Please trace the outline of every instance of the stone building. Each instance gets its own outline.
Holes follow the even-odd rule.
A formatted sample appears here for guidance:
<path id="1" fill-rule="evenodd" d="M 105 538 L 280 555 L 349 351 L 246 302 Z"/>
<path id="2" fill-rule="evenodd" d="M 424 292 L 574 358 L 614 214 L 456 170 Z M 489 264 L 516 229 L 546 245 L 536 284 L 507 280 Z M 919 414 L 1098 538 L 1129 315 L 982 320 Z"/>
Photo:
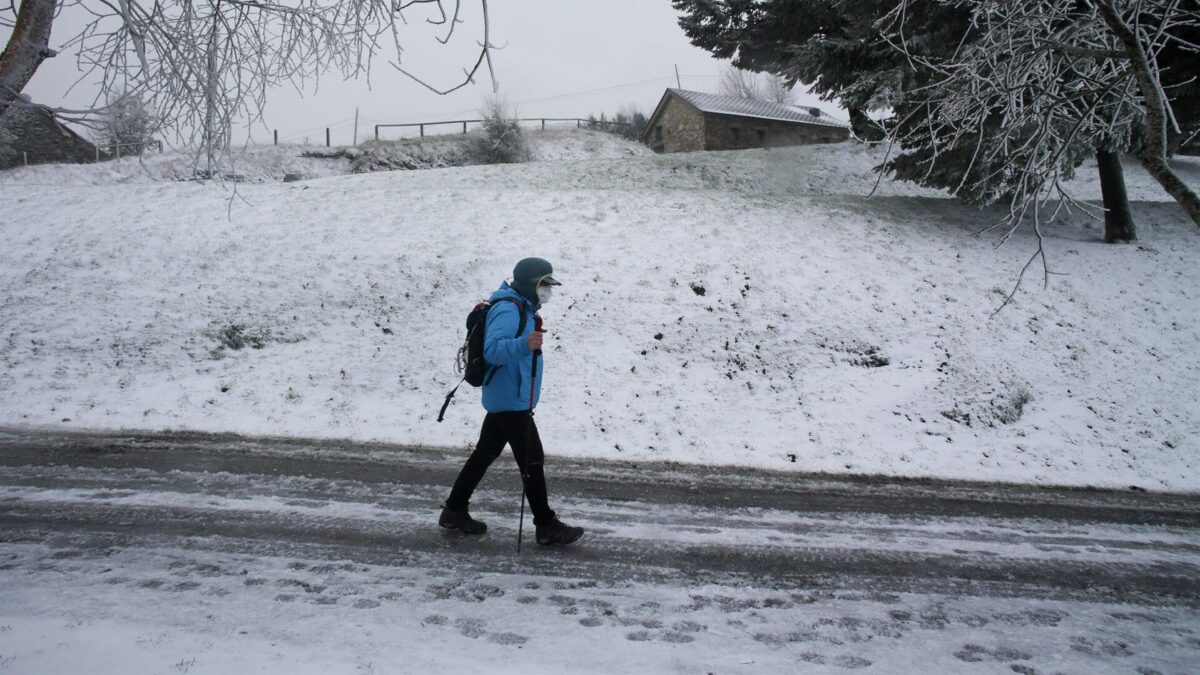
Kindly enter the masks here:
<path id="1" fill-rule="evenodd" d="M 849 139 L 849 126 L 826 115 L 816 108 L 795 106 L 760 100 L 710 94 L 679 89 L 667 89 L 647 124 L 642 140 L 657 152 L 684 152 L 706 150 L 726 150 L 784 146 L 802 144 L 839 142 Z"/>
<path id="2" fill-rule="evenodd" d="M 24 164 L 67 163 L 83 163 L 96 161 L 97 156 L 96 147 L 57 120 L 49 109 L 34 105 L 15 105 L 0 117 L 0 169 L 13 168 Z"/>

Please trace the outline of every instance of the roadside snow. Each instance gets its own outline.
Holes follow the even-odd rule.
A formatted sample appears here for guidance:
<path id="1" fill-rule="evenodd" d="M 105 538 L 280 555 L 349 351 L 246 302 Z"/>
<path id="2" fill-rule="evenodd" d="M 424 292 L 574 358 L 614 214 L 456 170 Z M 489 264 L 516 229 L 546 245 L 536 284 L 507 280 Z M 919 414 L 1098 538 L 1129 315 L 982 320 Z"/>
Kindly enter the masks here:
<path id="1" fill-rule="evenodd" d="M 549 258 L 566 284 L 543 312 L 549 329 L 546 384 L 538 421 L 550 454 L 784 469 L 1197 491 L 1200 442 L 1200 265 L 1200 237 L 1179 208 L 1132 163 L 1125 170 L 1142 240 L 1131 247 L 1103 245 L 1097 225 L 1079 214 L 1048 228 L 1049 288 L 1043 291 L 1036 270 L 1012 306 L 990 317 L 1032 250 L 1032 236 L 1022 231 L 1002 248 L 970 235 L 999 216 L 961 206 L 935 191 L 887 182 L 868 200 L 880 151 L 847 144 L 764 151 L 562 161 L 340 177 L 289 184 L 243 185 L 235 201 L 221 187 L 188 183 L 70 186 L 87 167 L 42 167 L 37 191 L 0 174 L 0 237 L 0 424 L 87 428 L 190 429 L 469 446 L 481 416 L 473 391 L 463 390 L 441 426 L 434 421 L 442 398 L 456 380 L 451 366 L 466 310 L 495 287 L 521 256 Z M 1084 169 L 1077 196 L 1096 200 L 1099 188 Z M 1200 161 L 1177 162 L 1187 180 L 1200 183 Z"/>

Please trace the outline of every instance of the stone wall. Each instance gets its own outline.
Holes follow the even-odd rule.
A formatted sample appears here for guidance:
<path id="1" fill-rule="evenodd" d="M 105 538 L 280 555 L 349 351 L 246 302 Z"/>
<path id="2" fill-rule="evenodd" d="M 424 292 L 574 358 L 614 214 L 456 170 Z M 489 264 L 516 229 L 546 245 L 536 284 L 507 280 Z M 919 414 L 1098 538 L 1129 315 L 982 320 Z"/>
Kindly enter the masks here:
<path id="1" fill-rule="evenodd" d="M 679 152 L 696 151 L 705 149 L 705 118 L 694 107 L 675 96 L 670 95 L 654 127 L 650 129 L 647 140 L 651 148 L 657 152 Z"/>
<path id="2" fill-rule="evenodd" d="M 706 116 L 704 150 L 726 150 L 784 146 L 806 144 L 839 142 L 849 139 L 849 130 L 841 127 L 807 125 L 753 118 L 710 114 Z"/>
<path id="3" fill-rule="evenodd" d="M 29 164 L 63 163 L 82 163 L 96 161 L 96 147 L 57 121 L 47 109 L 36 106 L 14 106 L 0 117 L 0 170 L 24 165 L 26 158 Z"/>

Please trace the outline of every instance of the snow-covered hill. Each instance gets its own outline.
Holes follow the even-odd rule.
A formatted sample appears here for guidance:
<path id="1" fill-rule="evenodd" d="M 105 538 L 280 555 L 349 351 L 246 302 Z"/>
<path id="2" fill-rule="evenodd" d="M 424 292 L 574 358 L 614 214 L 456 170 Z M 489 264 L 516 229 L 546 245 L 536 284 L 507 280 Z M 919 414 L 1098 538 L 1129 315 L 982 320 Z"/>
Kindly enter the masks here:
<path id="1" fill-rule="evenodd" d="M 551 162 L 335 177 L 298 183 L 242 185 L 234 202 L 221 186 L 180 183 L 75 185 L 78 167 L 1 177 L 0 252 L 0 424 L 108 428 L 180 428 L 466 446 L 474 442 L 481 411 L 468 388 L 440 426 L 434 420 L 443 396 L 456 379 L 451 366 L 466 310 L 493 289 L 522 255 L 541 255 L 553 261 L 565 286 L 543 313 L 549 329 L 546 386 L 538 418 L 549 454 L 758 466 L 784 469 L 1200 491 L 1196 457 L 1200 446 L 1200 233 L 1135 164 L 1126 169 L 1143 241 L 1122 247 L 1102 244 L 1098 226 L 1078 213 L 1048 229 L 1049 288 L 1036 272 L 1010 307 L 991 317 L 1034 247 L 1025 231 L 1001 248 L 971 234 L 999 216 L 959 205 L 934 191 L 889 183 L 868 199 L 880 150 L 846 144 L 778 150 Z M 1085 168 L 1079 195 L 1098 199 L 1098 189 Z M 1182 159 L 1179 170 L 1197 184 L 1200 164 Z"/>
<path id="2" fill-rule="evenodd" d="M 442 167 L 470 163 L 470 159 L 463 157 L 469 136 L 450 134 L 398 141 L 366 142 L 360 146 L 331 148 L 300 145 L 250 145 L 239 148 L 220 161 L 220 174 L 251 182 L 280 182 L 288 173 L 306 179 L 401 168 Z M 168 150 L 161 154 L 150 151 L 141 157 L 129 157 L 97 164 L 41 165 L 0 172 L 0 184 L 45 185 L 102 185 L 118 183 L 145 183 L 192 180 L 206 165 L 194 152 Z M 648 156 L 654 154 L 648 147 L 608 133 L 583 129 L 525 130 L 533 161 L 547 161 Z"/>

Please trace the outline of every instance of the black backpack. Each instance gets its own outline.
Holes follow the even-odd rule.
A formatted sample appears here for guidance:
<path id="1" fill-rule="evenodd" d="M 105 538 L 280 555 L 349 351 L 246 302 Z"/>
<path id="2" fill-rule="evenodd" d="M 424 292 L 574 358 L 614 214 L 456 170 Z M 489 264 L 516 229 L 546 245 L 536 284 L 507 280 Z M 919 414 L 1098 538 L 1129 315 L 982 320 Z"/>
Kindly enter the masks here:
<path id="1" fill-rule="evenodd" d="M 494 370 L 484 357 L 484 341 L 487 317 L 493 305 L 482 301 L 476 305 L 468 315 L 466 321 L 466 337 L 456 356 L 455 367 L 457 373 L 462 373 L 462 379 L 447 395 L 438 415 L 437 421 L 442 422 L 446 411 L 459 386 L 464 381 L 475 387 L 482 386 Z M 514 337 L 519 337 L 524 331 L 527 319 L 527 309 L 524 303 L 511 298 L 501 298 L 499 302 L 511 302 L 518 306 L 520 316 L 517 331 Z"/>

